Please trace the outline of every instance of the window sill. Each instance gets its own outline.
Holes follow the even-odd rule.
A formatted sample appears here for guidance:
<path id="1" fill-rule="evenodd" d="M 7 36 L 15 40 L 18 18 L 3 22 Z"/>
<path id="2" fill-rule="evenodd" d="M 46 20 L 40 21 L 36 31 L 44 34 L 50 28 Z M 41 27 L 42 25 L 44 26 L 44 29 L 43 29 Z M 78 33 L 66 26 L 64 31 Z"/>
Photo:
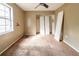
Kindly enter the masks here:
<path id="1" fill-rule="evenodd" d="M 5 35 L 8 33 L 9 33 L 14 31 L 7 31 L 9 32 L 0 33 L 0 36 Z"/>

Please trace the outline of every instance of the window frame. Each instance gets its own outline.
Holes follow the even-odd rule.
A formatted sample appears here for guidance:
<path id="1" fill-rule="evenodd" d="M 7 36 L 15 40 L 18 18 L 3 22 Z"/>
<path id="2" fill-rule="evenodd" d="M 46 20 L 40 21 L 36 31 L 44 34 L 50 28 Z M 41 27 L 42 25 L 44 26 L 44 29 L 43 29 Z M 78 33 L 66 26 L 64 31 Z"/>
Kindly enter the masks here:
<path id="1" fill-rule="evenodd" d="M 10 9 L 9 13 L 10 11 L 10 16 L 9 14 L 10 18 L 6 18 L 5 16 L 1 18 L 0 19 L 5 19 L 5 28 L 6 26 L 6 20 L 8 20 L 10 21 L 10 26 L 12 27 L 10 31 L 6 31 L 6 27 L 5 29 L 5 32 L 0 33 L 0 35 L 1 35 L 12 32 L 14 30 L 13 21 L 13 8 L 9 5 L 6 3 L 0 3 L 1 4 L 7 7 L 7 8 L 11 8 Z M 9 19 L 10 19 L 11 20 L 9 20 Z"/>

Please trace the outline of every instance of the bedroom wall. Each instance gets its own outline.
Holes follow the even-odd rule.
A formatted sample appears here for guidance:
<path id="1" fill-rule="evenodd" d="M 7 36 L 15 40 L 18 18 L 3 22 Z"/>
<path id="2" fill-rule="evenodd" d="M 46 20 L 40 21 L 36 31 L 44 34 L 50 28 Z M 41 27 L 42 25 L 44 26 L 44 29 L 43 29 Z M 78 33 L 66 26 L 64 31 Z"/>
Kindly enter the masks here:
<path id="1" fill-rule="evenodd" d="M 8 33 L 3 35 L 0 35 L 0 53 L 4 51 L 7 47 L 18 39 L 18 38 L 23 36 L 24 34 L 24 13 L 17 5 L 13 3 L 9 3 L 9 4 L 13 9 L 13 19 L 14 31 Z M 16 23 L 19 23 L 20 26 L 16 26 Z"/>
<path id="2" fill-rule="evenodd" d="M 49 15 L 53 15 L 55 13 L 52 11 L 28 11 L 26 12 L 25 13 L 25 35 L 36 35 L 36 31 L 37 32 L 41 31 L 38 29 L 40 29 L 39 24 L 39 16 L 44 15 L 42 16 Z M 36 24 L 36 22 L 37 22 L 37 23 Z"/>
<path id="3" fill-rule="evenodd" d="M 63 38 L 64 42 L 65 42 L 71 46 L 72 47 L 79 52 L 79 4 L 77 3 L 72 3 L 68 4 L 65 4 L 61 7 L 55 11 L 55 15 L 57 16 L 58 12 L 62 10 L 64 11 L 64 29 L 63 27 L 64 31 Z"/>

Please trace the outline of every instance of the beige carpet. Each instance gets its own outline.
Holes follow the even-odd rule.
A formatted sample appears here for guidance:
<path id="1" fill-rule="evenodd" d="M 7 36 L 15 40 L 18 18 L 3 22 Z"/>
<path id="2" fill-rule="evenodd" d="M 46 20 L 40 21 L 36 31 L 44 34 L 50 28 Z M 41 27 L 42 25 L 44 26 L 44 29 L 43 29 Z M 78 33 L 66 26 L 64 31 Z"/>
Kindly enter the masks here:
<path id="1" fill-rule="evenodd" d="M 53 37 L 53 35 L 41 36 L 42 35 L 37 35 L 35 36 L 25 37 L 21 39 L 17 42 L 10 48 L 1 55 L 6 56 L 68 56 L 66 55 L 70 56 L 73 55 L 76 56 L 74 55 L 79 55 L 79 53 L 78 53 L 71 48 L 67 45 L 62 42 L 57 42 Z"/>

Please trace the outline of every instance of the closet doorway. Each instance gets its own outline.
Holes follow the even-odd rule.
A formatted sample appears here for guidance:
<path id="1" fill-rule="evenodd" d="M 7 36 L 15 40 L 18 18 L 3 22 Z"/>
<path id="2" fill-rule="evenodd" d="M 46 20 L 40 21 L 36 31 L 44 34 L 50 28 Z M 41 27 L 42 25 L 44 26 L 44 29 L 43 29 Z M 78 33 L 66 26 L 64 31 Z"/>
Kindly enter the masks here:
<path id="1" fill-rule="evenodd" d="M 50 33 L 52 29 L 51 26 L 52 28 L 51 24 L 52 26 L 51 21 L 51 17 L 49 16 L 40 16 L 40 34 L 42 35 L 46 35 L 50 34 Z"/>

